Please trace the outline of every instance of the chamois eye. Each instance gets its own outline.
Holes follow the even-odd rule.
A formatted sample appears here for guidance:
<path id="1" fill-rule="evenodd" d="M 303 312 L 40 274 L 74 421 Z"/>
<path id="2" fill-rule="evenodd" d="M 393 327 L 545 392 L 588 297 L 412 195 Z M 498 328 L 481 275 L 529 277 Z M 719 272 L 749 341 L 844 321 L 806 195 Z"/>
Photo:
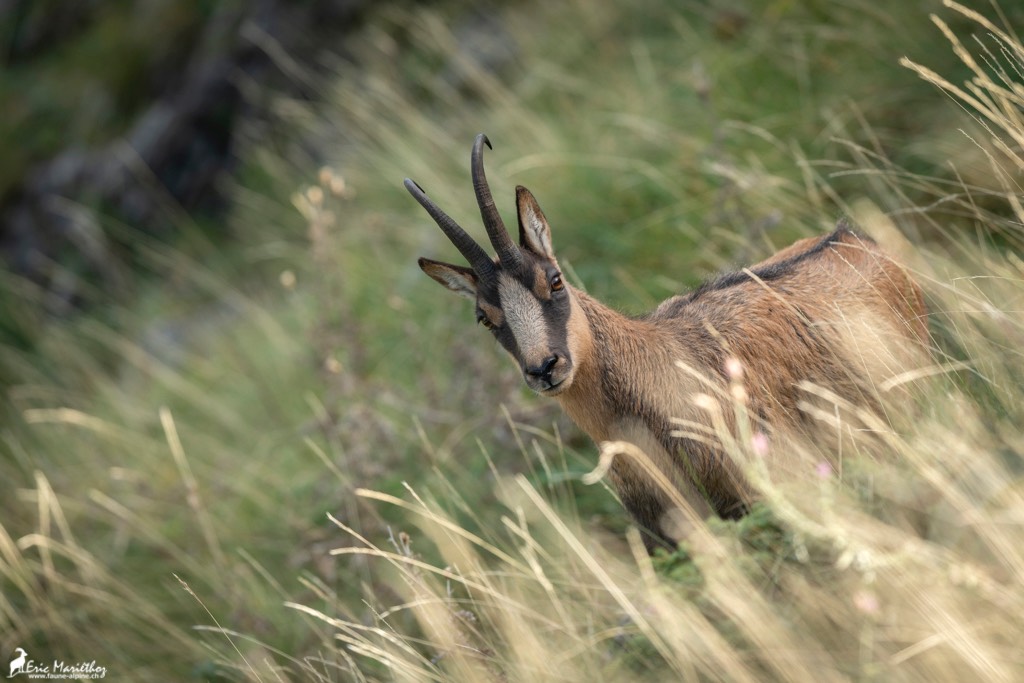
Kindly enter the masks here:
<path id="1" fill-rule="evenodd" d="M 560 274 L 556 274 L 551 278 L 550 285 L 552 291 L 561 291 L 564 287 L 564 285 Z"/>
<path id="2" fill-rule="evenodd" d="M 494 327 L 493 323 L 486 317 L 481 317 L 478 322 L 486 328 L 490 330 Z"/>

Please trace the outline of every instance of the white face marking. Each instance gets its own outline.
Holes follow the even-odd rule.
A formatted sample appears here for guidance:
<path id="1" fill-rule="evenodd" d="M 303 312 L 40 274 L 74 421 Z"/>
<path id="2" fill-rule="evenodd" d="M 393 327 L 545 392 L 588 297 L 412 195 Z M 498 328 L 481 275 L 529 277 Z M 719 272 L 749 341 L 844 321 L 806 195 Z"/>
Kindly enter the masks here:
<path id="1" fill-rule="evenodd" d="M 540 353 L 547 354 L 548 333 L 542 306 L 531 291 L 514 278 L 505 273 L 500 273 L 498 290 L 505 321 L 515 339 L 523 361 L 528 364 L 533 349 L 540 349 Z"/>

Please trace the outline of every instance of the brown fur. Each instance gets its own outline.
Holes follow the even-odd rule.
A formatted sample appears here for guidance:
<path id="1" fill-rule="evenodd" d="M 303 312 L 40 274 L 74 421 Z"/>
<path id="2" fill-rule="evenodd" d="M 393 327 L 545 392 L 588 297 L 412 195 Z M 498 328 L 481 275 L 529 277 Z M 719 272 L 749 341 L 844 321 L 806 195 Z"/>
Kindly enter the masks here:
<path id="1" fill-rule="evenodd" d="M 807 398 L 796 387 L 802 381 L 814 382 L 859 405 L 878 406 L 875 385 L 925 361 L 927 338 L 923 298 L 917 285 L 871 241 L 842 227 L 827 237 L 802 240 L 749 270 L 754 273 L 818 250 L 768 281 L 755 276 L 698 294 L 670 298 L 648 316 L 630 320 L 582 293 L 572 291 L 578 305 L 570 321 L 570 335 L 580 340 L 575 356 L 576 376 L 571 386 L 557 397 L 570 417 L 596 441 L 624 440 L 641 447 L 700 512 L 710 508 L 724 517 L 740 515 L 752 496 L 730 460 L 700 441 L 672 436 L 674 417 L 708 424 L 707 411 L 694 405 L 695 394 L 721 394 L 729 384 L 723 367 L 728 356 L 742 363 L 750 413 L 780 431 L 797 428 L 805 418 L 797 403 Z M 632 460 L 618 456 L 609 473 L 624 504 L 646 534 L 648 547 L 676 540 L 662 529 L 668 500 Z M 706 382 L 676 367 L 677 360 L 696 370 Z"/>

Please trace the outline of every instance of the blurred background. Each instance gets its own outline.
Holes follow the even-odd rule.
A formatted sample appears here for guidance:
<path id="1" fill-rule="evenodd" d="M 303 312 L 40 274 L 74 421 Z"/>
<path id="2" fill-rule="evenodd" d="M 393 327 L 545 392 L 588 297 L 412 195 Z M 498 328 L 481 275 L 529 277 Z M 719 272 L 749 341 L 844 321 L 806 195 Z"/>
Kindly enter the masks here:
<path id="1" fill-rule="evenodd" d="M 499 209 L 511 216 L 515 184 L 530 186 L 553 224 L 555 247 L 573 283 L 626 312 L 638 313 L 720 271 L 758 260 L 798 237 L 825 232 L 844 214 L 891 235 L 900 249 L 937 251 L 1010 260 L 1020 251 L 1018 191 L 1019 104 L 995 107 L 1011 123 L 1001 132 L 968 101 L 901 62 L 904 57 L 955 85 L 988 73 L 1019 103 L 1022 60 L 1011 35 L 1024 19 L 1018 3 L 969 3 L 993 24 L 937 1 L 599 0 L 556 2 L 184 0 L 0 0 L 0 663 L 20 646 L 38 660 L 97 661 L 113 680 L 442 680 L 453 674 L 411 615 L 380 616 L 405 598 L 400 580 L 363 555 L 330 554 L 355 540 L 447 565 L 424 541 L 411 552 L 409 511 L 365 496 L 364 488 L 406 500 L 436 497 L 450 524 L 490 539 L 514 507 L 499 482 L 519 474 L 606 549 L 628 557 L 625 516 L 609 489 L 581 484 L 598 451 L 549 403 L 528 394 L 511 364 L 474 323 L 470 306 L 438 289 L 415 266 L 418 255 L 457 261 L 454 250 L 401 186 L 408 175 L 473 233 L 478 227 L 467 163 L 474 134 L 489 134 L 488 171 Z M 660 676 L 662 669 L 641 643 L 617 641 L 601 655 L 603 681 Z M 400 634 L 419 668 L 399 675 L 392 660 L 338 636 L 343 622 Z M 995 371 L 1009 381 L 996 389 L 976 377 L 957 386 L 1008 425 L 1015 420 L 1017 366 Z M 829 665 L 844 675 L 895 681 L 883 638 Z M 933 328 L 952 361 L 968 352 L 955 324 Z M 1001 441 L 984 447 L 1006 454 L 1017 448 Z"/>

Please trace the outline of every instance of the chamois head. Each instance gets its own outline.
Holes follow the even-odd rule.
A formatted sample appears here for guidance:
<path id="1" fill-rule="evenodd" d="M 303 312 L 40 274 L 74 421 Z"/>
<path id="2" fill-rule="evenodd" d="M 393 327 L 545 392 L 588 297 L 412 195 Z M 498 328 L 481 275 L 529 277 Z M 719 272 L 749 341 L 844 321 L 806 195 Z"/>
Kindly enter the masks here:
<path id="1" fill-rule="evenodd" d="M 479 133 L 474 142 L 471 158 L 473 183 L 484 226 L 498 258 L 493 259 L 451 218 L 436 206 L 416 183 L 406 178 L 405 187 L 426 210 L 469 263 L 467 267 L 420 258 L 418 264 L 426 274 L 452 291 L 475 301 L 477 321 L 489 330 L 518 363 L 528 386 L 536 392 L 550 396 L 559 394 L 571 385 L 574 373 L 573 354 L 575 344 L 569 333 L 573 304 L 570 288 L 564 282 L 552 248 L 550 228 L 533 195 L 524 187 L 516 187 L 520 240 L 519 246 L 512 241 L 494 204 L 483 168 L 483 145 L 491 146 L 486 136 Z"/>

